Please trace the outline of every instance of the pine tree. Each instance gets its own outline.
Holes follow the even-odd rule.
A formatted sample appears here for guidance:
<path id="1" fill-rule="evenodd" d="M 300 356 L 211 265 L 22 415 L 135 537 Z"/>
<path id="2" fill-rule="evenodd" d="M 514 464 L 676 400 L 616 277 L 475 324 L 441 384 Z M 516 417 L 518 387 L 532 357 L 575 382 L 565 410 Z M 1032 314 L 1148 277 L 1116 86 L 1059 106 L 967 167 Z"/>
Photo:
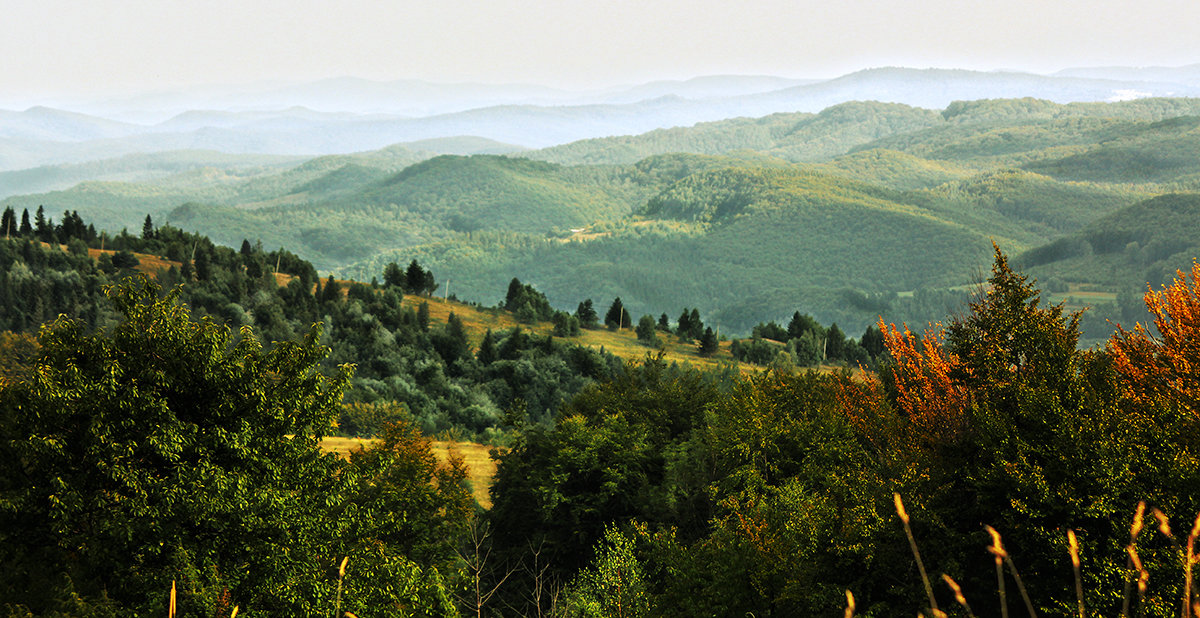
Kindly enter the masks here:
<path id="1" fill-rule="evenodd" d="M 40 205 L 39 206 L 36 212 L 34 231 L 37 237 L 45 242 L 48 242 L 47 238 L 51 231 L 44 213 L 44 207 Z"/>
<path id="2" fill-rule="evenodd" d="M 414 258 L 407 269 L 405 275 L 405 279 L 406 283 L 405 288 L 407 293 L 414 294 L 420 294 L 424 293 L 426 286 L 426 272 Z"/>
<path id="3" fill-rule="evenodd" d="M 397 287 L 403 290 L 407 287 L 405 271 L 399 267 L 400 266 L 394 261 L 387 264 L 383 273 L 384 281 L 385 285 Z"/>
<path id="4" fill-rule="evenodd" d="M 504 303 L 504 308 L 510 312 L 514 312 L 520 307 L 524 294 L 524 287 L 521 283 L 518 278 L 514 277 L 510 282 L 507 291 Z"/>
<path id="5" fill-rule="evenodd" d="M 884 351 L 884 341 L 882 333 L 876 325 L 870 325 L 863 334 L 860 344 L 872 358 L 877 358 Z"/>
<path id="6" fill-rule="evenodd" d="M 604 322 L 607 327 L 614 330 L 625 328 L 631 327 L 631 319 L 628 313 L 623 306 L 620 298 L 616 297 L 606 313 Z"/>
<path id="7" fill-rule="evenodd" d="M 155 238 L 155 231 L 151 216 L 150 214 L 147 214 L 143 224 L 142 235 L 142 240 L 151 240 Z M 248 243 L 244 240 L 243 245 L 248 247 Z"/>
<path id="8" fill-rule="evenodd" d="M 1 219 L 0 217 L 0 233 L 3 233 L 6 239 L 11 238 L 14 234 L 18 233 L 15 212 L 11 206 L 7 206 L 4 211 Z"/>
<path id="9" fill-rule="evenodd" d="M 681 313 L 677 323 L 676 333 L 681 341 L 688 342 L 692 340 L 691 314 L 686 306 Z"/>
<path id="10" fill-rule="evenodd" d="M 428 330 L 430 323 L 430 311 L 428 302 L 422 301 L 418 307 L 417 314 L 417 321 L 418 325 L 422 331 Z"/>
<path id="11" fill-rule="evenodd" d="M 599 317 L 594 307 L 592 300 L 589 298 L 579 304 L 575 314 L 582 328 L 594 328 L 598 325 Z"/>
<path id="12" fill-rule="evenodd" d="M 341 299 L 341 287 L 332 274 L 330 274 L 327 279 L 323 288 L 321 296 L 321 303 L 335 303 Z"/>
<path id="13" fill-rule="evenodd" d="M 477 360 L 482 364 L 487 365 L 498 360 L 499 356 L 497 351 L 495 337 L 490 327 L 485 333 L 476 355 Z"/>
<path id="14" fill-rule="evenodd" d="M 33 229 L 30 223 L 28 208 L 23 209 L 19 230 L 19 234 L 24 237 L 30 237 L 33 233 Z"/>
<path id="15" fill-rule="evenodd" d="M 719 347 L 719 342 L 714 332 L 711 327 L 707 327 L 701 336 L 697 347 L 698 353 L 702 356 L 711 356 L 716 353 Z"/>

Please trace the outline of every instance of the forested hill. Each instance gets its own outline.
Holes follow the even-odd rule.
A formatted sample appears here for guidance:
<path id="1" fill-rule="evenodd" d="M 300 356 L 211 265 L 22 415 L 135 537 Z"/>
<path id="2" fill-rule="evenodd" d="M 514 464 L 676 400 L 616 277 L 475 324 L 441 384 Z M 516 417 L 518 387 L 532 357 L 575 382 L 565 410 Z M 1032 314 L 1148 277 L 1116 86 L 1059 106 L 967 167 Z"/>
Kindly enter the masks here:
<path id="1" fill-rule="evenodd" d="M 9 199 L 16 208 L 81 211 L 104 229 L 136 228 L 145 213 L 184 229 L 197 230 L 221 244 L 235 246 L 249 235 L 269 246 L 288 246 L 322 270 L 366 281 L 390 262 L 416 258 L 438 271 L 453 272 L 455 294 L 478 302 L 499 297 L 512 276 L 535 284 L 558 309 L 571 309 L 582 297 L 621 297 L 636 314 L 683 306 L 698 307 L 706 319 L 743 334 L 761 321 L 786 319 L 796 308 L 858 331 L 881 315 L 920 323 L 938 318 L 945 304 L 928 300 L 961 290 L 986 263 L 992 241 L 1015 254 L 1077 233 L 1101 217 L 1159 194 L 1196 192 L 1200 169 L 1195 157 L 1200 102 L 1194 99 L 1146 99 L 1119 103 L 1060 104 L 1034 99 L 959 101 L 939 111 L 875 102 L 844 103 L 814 114 L 780 114 L 754 119 L 735 119 L 638 135 L 591 140 L 520 155 L 433 155 L 405 147 L 284 164 L 194 170 L 130 182 L 83 183 L 69 190 Z M 1099 287 L 1051 265 L 1037 271 L 1064 292 L 1084 292 L 1113 306 L 1118 285 Z M 1095 328 L 1113 313 L 1101 310 L 1085 340 L 1104 338 Z M 1119 288 L 1140 287 L 1145 281 L 1120 281 Z"/>
<path id="2" fill-rule="evenodd" d="M 547 424 L 558 407 L 587 384 L 614 376 L 628 362 L 654 355 L 666 362 L 738 373 L 729 341 L 720 335 L 720 324 L 706 324 L 695 308 L 666 305 L 652 315 L 633 316 L 616 297 L 581 298 L 573 312 L 555 310 L 539 290 L 510 276 L 501 302 L 491 308 L 446 298 L 445 283 L 415 260 L 384 265 L 369 284 L 318 277 L 312 265 L 286 250 L 267 251 L 244 240 L 236 251 L 171 226 L 155 226 L 148 216 L 140 236 L 99 232 L 73 212 L 57 223 L 40 211 L 33 217 L 6 208 L 0 227 L 14 226 L 16 233 L 0 242 L 0 331 L 10 332 L 0 350 L 0 362 L 6 375 L 18 378 L 38 327 L 62 314 L 92 331 L 109 328 L 119 310 L 108 302 L 103 289 L 137 273 L 150 274 L 165 291 L 180 285 L 180 297 L 196 319 L 210 318 L 235 330 L 248 325 L 264 343 L 298 341 L 318 322 L 323 324 L 321 342 L 332 350 L 323 364 L 328 372 L 347 362 L 357 367 L 347 389 L 347 401 L 363 405 L 346 407 L 338 432 L 347 435 L 375 435 L 401 405 L 428 436 L 441 433 L 502 443 L 516 413 L 527 423 Z M 787 365 L 871 365 L 872 357 L 833 325 L 830 352 L 825 354 L 826 328 L 796 311 L 788 331 L 768 334 L 778 345 L 807 336 L 798 352 L 795 343 L 785 353 Z M 760 348 L 737 356 L 763 366 L 776 360 L 780 348 L 767 355 Z"/>

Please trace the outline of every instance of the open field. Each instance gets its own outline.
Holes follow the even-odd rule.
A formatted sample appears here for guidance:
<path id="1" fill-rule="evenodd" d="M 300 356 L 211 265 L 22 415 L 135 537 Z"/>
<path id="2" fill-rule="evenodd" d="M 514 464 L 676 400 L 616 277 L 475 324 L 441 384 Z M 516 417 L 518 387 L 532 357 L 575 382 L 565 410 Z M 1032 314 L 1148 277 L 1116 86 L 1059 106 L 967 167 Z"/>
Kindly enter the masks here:
<path id="1" fill-rule="evenodd" d="M 496 462 L 490 458 L 490 451 L 495 447 L 469 442 L 432 441 L 431 446 L 434 453 L 443 463 L 453 454 L 463 459 L 468 471 L 468 476 L 475 499 L 486 510 L 492 506 L 489 492 L 496 470 Z M 322 440 L 321 446 L 324 451 L 338 454 L 344 458 L 356 448 L 368 448 L 377 440 L 360 438 L 327 437 Z"/>

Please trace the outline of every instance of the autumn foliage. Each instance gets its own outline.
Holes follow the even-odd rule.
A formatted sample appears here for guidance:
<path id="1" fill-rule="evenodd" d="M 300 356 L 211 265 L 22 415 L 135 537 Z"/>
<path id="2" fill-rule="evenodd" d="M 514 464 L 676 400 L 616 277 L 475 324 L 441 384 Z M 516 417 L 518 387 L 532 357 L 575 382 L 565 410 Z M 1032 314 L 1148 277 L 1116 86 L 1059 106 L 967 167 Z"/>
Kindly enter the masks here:
<path id="1" fill-rule="evenodd" d="M 1200 412 L 1200 263 L 1194 263 L 1189 274 L 1179 270 L 1173 283 L 1160 290 L 1148 290 L 1144 297 L 1147 308 L 1154 317 L 1152 327 L 1139 323 L 1131 330 L 1119 329 L 1108 345 L 1113 362 L 1132 398 L 1141 403 L 1154 402 L 1163 403 L 1188 412 L 1193 417 Z"/>
<path id="2" fill-rule="evenodd" d="M 919 337 L 905 326 L 901 329 L 880 320 L 879 325 L 886 347 L 893 359 L 891 371 L 892 383 L 895 390 L 895 405 L 910 421 L 913 434 L 924 441 L 935 441 L 952 439 L 963 429 L 966 411 L 971 403 L 972 393 L 954 376 L 969 372 L 955 353 L 947 351 L 944 344 L 944 330 L 939 326 L 928 330 Z"/>

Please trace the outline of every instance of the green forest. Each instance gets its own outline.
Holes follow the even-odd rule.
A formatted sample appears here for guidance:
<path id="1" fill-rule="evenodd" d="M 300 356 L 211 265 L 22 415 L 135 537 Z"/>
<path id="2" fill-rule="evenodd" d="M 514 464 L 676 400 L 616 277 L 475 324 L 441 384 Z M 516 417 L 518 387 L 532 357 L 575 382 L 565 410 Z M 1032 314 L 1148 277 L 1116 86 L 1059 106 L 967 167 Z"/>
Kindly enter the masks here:
<path id="1" fill-rule="evenodd" d="M 450 274 L 456 296 L 486 303 L 501 296 L 513 275 L 533 284 L 561 311 L 588 297 L 620 297 L 634 314 L 656 314 L 667 306 L 696 306 L 707 321 L 744 336 L 759 322 L 784 321 L 797 309 L 861 333 L 879 317 L 918 325 L 941 319 L 948 306 L 910 299 L 953 295 L 977 282 L 987 267 L 991 242 L 1000 245 L 1073 309 L 1090 307 L 1082 328 L 1085 345 L 1099 345 L 1113 331 L 1106 321 L 1142 315 L 1136 302 L 1148 280 L 1159 284 L 1178 266 L 1161 260 L 1196 249 L 1191 241 L 1144 237 L 1173 232 L 1149 227 L 1136 241 L 1141 255 L 1117 268 L 1045 258 L 1080 236 L 1113 233 L 1154 197 L 1195 194 L 1200 171 L 1194 156 L 1200 113 L 1195 99 L 1145 99 L 1116 103 L 1057 104 L 1033 98 L 957 102 L 940 111 L 879 102 L 847 102 L 816 113 L 774 114 L 598 139 L 506 155 L 439 156 L 402 147 L 299 161 L 268 157 L 224 158 L 201 152 L 174 153 L 161 163 L 134 157 L 71 167 L 28 170 L 11 180 L 30 187 L 103 172 L 104 181 L 87 181 L 68 189 L 10 197 L 5 203 L 17 211 L 80 212 L 102 230 L 136 229 L 144 215 L 235 248 L 246 237 L 270 247 L 286 246 L 323 272 L 366 282 L 389 263 L 412 260 Z"/>
<path id="2" fill-rule="evenodd" d="M 1192 616 L 1200 520 L 1200 265 L 1200 102 L 1191 98 L 1079 104 L 1017 99 L 957 102 L 940 111 L 879 102 L 845 103 L 820 112 L 741 118 L 500 155 L 440 155 L 403 148 L 312 158 L 175 153 L 7 173 L 24 187 L 75 186 L 5 199 L 0 209 L 0 616 L 562 616 Z M 481 482 L 455 444 L 489 449 L 495 473 Z"/>
<path id="3" fill-rule="evenodd" d="M 583 328 L 631 328 L 632 321 L 618 298 L 602 313 L 589 298 L 572 314 L 554 310 L 537 288 L 513 278 L 497 310 L 534 325 L 549 317 L 563 337 L 491 331 L 474 340 L 456 316 L 431 324 L 428 306 L 438 281 L 419 261 L 388 265 L 372 285 L 319 279 L 311 265 L 286 251 L 267 252 L 246 242 L 238 252 L 147 218 L 140 236 L 95 234 L 71 212 L 60 225 L 37 216 L 26 237 L 0 242 L 5 325 L 0 401 L 0 559 L 0 605 L 9 616 L 223 615 L 488 616 L 829 615 L 990 615 L 1030 613 L 1175 616 L 1190 577 L 1200 475 L 1194 366 L 1200 342 L 1200 266 L 1145 296 L 1154 326 L 1120 330 L 1101 348 L 1080 350 L 1080 315 L 1052 302 L 996 248 L 986 287 L 938 328 L 919 333 L 881 321 L 858 341 L 797 311 L 785 325 L 767 321 L 735 346 L 735 357 L 769 367 L 762 371 L 702 370 L 654 354 L 624 360 L 568 342 Z M 498 465 L 487 510 L 474 503 L 462 459 L 437 460 L 427 437 L 436 431 L 493 442 Z M 695 309 L 684 308 L 678 318 L 643 316 L 636 336 L 705 340 L 713 334 Z M 339 457 L 318 447 L 334 433 L 377 436 L 371 447 Z M 870 372 L 802 370 L 820 354 L 879 368 Z M 179 254 L 184 266 L 134 275 L 142 261 Z M 116 251 L 88 255 L 102 242 Z"/>

